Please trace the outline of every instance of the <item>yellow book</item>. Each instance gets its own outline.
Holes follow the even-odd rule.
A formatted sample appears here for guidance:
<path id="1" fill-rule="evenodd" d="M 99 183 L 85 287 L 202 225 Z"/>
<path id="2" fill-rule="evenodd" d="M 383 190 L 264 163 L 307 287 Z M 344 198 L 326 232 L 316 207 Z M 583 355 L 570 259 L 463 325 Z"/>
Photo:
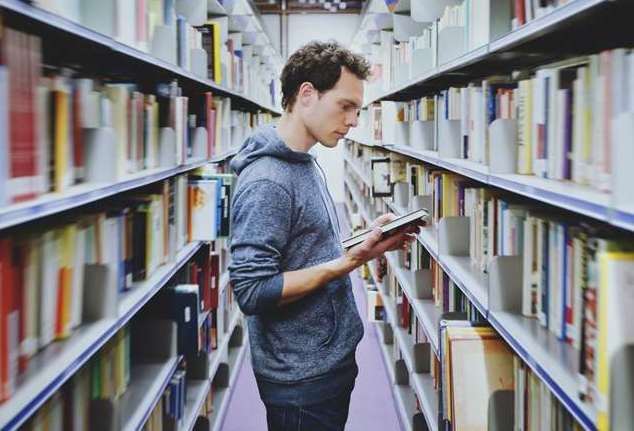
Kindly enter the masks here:
<path id="1" fill-rule="evenodd" d="M 631 323 L 631 313 L 634 308 L 634 252 L 606 252 L 599 255 L 598 334 L 598 357 L 596 375 L 598 392 L 596 401 L 597 413 L 597 430 L 602 431 L 607 431 L 611 429 L 610 416 L 610 382 L 611 362 L 627 344 L 634 344 L 634 328 Z"/>
<path id="2" fill-rule="evenodd" d="M 62 311 L 61 322 L 62 322 L 61 333 L 57 335 L 62 339 L 71 335 L 71 330 L 72 290 L 72 286 L 73 274 L 76 269 L 72 267 L 75 259 L 76 247 L 77 227 L 74 223 L 64 227 L 63 238 L 63 248 L 62 255 L 64 271 L 63 283 L 60 287 L 62 288 Z"/>
<path id="3" fill-rule="evenodd" d="M 212 26 L 213 38 L 213 69 L 214 81 L 218 84 L 222 84 L 222 74 L 221 51 L 221 41 L 220 24 L 211 22 L 210 25 Z"/>
<path id="4" fill-rule="evenodd" d="M 456 176 L 452 174 L 442 174 L 442 211 L 443 217 L 453 216 L 457 215 L 457 211 L 454 204 L 455 198 L 455 186 L 454 181 Z"/>

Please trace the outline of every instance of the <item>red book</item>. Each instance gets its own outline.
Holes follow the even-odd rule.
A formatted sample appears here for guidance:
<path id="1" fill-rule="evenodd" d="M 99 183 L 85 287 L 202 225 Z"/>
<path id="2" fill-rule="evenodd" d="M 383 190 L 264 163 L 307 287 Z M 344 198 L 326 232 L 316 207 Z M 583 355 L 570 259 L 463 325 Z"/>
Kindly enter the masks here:
<path id="1" fill-rule="evenodd" d="M 0 327 L 0 402 L 8 399 L 12 394 L 15 388 L 15 383 L 17 375 L 19 349 L 18 345 L 19 341 L 19 312 L 15 289 L 13 249 L 11 240 L 6 237 L 0 240 L 0 316 L 1 320 Z"/>
<path id="2" fill-rule="evenodd" d="M 409 328 L 410 322 L 410 308 L 409 303 L 406 296 L 404 294 L 401 306 L 402 307 L 401 318 L 401 326 L 404 328 Z"/>
<path id="3" fill-rule="evenodd" d="M 204 258 L 203 265 L 201 270 L 200 289 L 201 289 L 200 296 L 202 299 L 203 307 L 203 311 L 209 310 L 211 303 L 211 260 L 209 255 Z"/>
<path id="4" fill-rule="evenodd" d="M 6 28 L 3 37 L 1 38 L 4 61 L 9 71 L 9 95 L 10 99 L 9 114 L 9 122 L 12 127 L 9 128 L 9 173 L 8 188 L 12 202 L 20 202 L 34 198 L 37 194 L 35 188 L 37 184 L 38 162 L 36 155 L 33 129 L 34 121 L 34 105 L 31 97 L 29 72 L 30 66 L 29 37 L 25 34 Z"/>
<path id="5" fill-rule="evenodd" d="M 20 245 L 15 247 L 13 252 L 14 264 L 13 282 L 14 284 L 15 304 L 20 316 L 19 322 L 18 339 L 20 347 L 26 338 L 26 319 L 24 318 L 28 305 L 25 300 L 25 272 L 28 258 L 29 248 L 29 243 L 25 242 Z M 29 360 L 29 356 L 23 355 L 21 351 L 19 354 L 18 366 L 20 373 L 27 369 Z"/>
<path id="6" fill-rule="evenodd" d="M 210 275 L 209 279 L 211 288 L 210 289 L 210 308 L 215 310 L 218 306 L 219 295 L 220 273 L 220 255 L 215 253 L 210 255 Z"/>
<path id="7" fill-rule="evenodd" d="M 215 112 L 213 102 L 213 94 L 210 92 L 205 92 L 205 114 L 206 122 L 205 126 L 207 130 L 208 136 L 207 149 L 207 153 L 208 157 L 212 157 L 214 155 L 215 137 Z"/>
<path id="8" fill-rule="evenodd" d="M 525 2 L 524 0 L 515 0 L 515 16 L 517 20 L 518 25 L 523 25 L 526 23 Z"/>

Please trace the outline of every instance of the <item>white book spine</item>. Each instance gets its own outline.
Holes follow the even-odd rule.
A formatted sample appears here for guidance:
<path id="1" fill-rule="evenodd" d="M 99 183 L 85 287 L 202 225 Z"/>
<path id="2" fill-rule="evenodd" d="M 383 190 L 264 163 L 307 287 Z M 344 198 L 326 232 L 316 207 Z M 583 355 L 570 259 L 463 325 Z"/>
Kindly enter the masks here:
<path id="1" fill-rule="evenodd" d="M 55 318 L 57 307 L 58 275 L 60 264 L 60 260 L 57 243 L 57 239 L 54 231 L 45 232 L 42 244 L 42 274 L 41 278 L 42 282 L 40 305 L 41 303 L 41 313 L 38 346 L 42 348 L 49 344 L 54 339 L 55 325 Z"/>

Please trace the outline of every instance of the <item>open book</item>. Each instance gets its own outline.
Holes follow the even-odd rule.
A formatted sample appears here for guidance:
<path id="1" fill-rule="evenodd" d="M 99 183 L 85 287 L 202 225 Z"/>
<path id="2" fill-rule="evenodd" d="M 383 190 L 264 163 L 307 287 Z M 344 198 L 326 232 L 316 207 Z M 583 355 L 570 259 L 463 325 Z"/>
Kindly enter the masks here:
<path id="1" fill-rule="evenodd" d="M 402 228 L 414 224 L 419 224 L 428 217 L 429 213 L 426 209 L 420 209 L 398 217 L 394 220 L 379 227 L 381 229 L 383 238 L 396 233 Z M 363 242 L 368 238 L 372 231 L 370 228 L 361 232 L 349 238 L 345 239 L 342 243 L 343 248 L 347 249 Z"/>

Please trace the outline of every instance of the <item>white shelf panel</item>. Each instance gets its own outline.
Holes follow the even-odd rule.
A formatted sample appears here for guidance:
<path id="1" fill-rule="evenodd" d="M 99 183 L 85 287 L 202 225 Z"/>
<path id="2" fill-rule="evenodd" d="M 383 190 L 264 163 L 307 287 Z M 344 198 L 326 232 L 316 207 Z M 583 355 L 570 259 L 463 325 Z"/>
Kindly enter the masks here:
<path id="1" fill-rule="evenodd" d="M 260 103 L 253 98 L 218 85 L 211 80 L 202 78 L 183 68 L 155 57 L 151 54 L 120 42 L 110 37 L 51 12 L 27 4 L 18 0 L 0 0 L 0 7 L 29 18 L 33 20 L 70 34 L 78 38 L 90 41 L 119 53 L 162 70 L 167 71 L 181 78 L 185 78 L 198 83 L 218 92 L 244 100 L 276 114 L 281 116 L 281 110 L 266 104 Z"/>
<path id="2" fill-rule="evenodd" d="M 210 389 L 210 380 L 187 380 L 187 395 L 184 418 L 182 426 L 179 429 L 179 431 L 191 431 L 193 428 L 199 415 L 198 414 L 206 399 Z"/>
<path id="3" fill-rule="evenodd" d="M 174 168 L 160 168 L 143 171 L 126 177 L 120 181 L 113 183 L 90 183 L 73 186 L 63 193 L 48 193 L 38 198 L 29 201 L 0 208 L 0 229 L 2 229 L 81 206 L 120 193 L 144 186 L 200 167 L 208 162 L 203 160 Z"/>
<path id="4" fill-rule="evenodd" d="M 440 316 L 440 310 L 434 305 L 433 300 L 420 300 L 414 298 L 414 287 L 411 272 L 399 266 L 395 257 L 390 253 L 386 253 L 388 263 L 393 270 L 416 315 L 421 322 L 426 334 L 435 353 L 438 355 L 439 351 L 438 336 Z"/>
<path id="5" fill-rule="evenodd" d="M 488 280 L 486 275 L 471 266 L 470 258 L 465 256 L 454 256 L 442 255 L 439 262 L 443 269 L 448 275 L 458 286 L 468 298 L 478 309 L 483 316 L 487 317 L 488 305 Z"/>
<path id="6" fill-rule="evenodd" d="M 413 416 L 416 411 L 416 400 L 412 388 L 407 385 L 394 385 L 394 393 L 398 412 L 402 427 L 407 430 L 411 430 L 413 427 Z"/>
<path id="7" fill-rule="evenodd" d="M 437 357 L 440 357 L 439 340 L 439 324 L 441 316 L 441 310 L 434 304 L 433 300 L 422 300 L 412 299 L 410 301 L 415 312 L 421 321 L 422 325 L 429 340 L 432 348 Z"/>
<path id="8" fill-rule="evenodd" d="M 428 427 L 430 431 L 438 431 L 438 394 L 434 387 L 433 380 L 430 374 L 424 374 L 412 373 L 410 376 L 411 382 L 420 402 L 421 409 L 426 419 Z"/>
<path id="9" fill-rule="evenodd" d="M 224 357 L 225 353 L 228 349 L 228 345 L 230 336 L 237 324 L 240 319 L 241 315 L 238 309 L 236 309 L 231 319 L 228 330 L 225 334 L 222 334 L 219 344 L 217 349 L 213 351 L 210 355 L 209 362 L 210 365 L 209 370 L 209 378 L 213 378 L 217 370 L 219 365 Z"/>
<path id="10" fill-rule="evenodd" d="M 375 325 L 377 336 L 377 341 L 379 345 L 383 359 L 384 365 L 388 375 L 390 385 L 393 385 L 395 379 L 394 364 L 392 363 L 391 354 L 388 349 L 392 348 L 391 344 L 387 345 L 385 344 L 382 332 L 378 325 Z M 388 325 L 390 323 L 382 323 Z"/>
<path id="11" fill-rule="evenodd" d="M 366 224 L 370 225 L 372 220 L 370 216 L 367 211 L 366 206 L 360 196 L 356 185 L 350 181 L 344 178 L 344 181 L 347 185 L 352 195 L 354 201 L 359 209 L 359 212 L 366 223 Z"/>
<path id="12" fill-rule="evenodd" d="M 394 323 L 392 326 L 395 337 L 403 358 L 405 362 L 407 368 L 410 373 L 414 370 L 413 346 L 413 341 L 412 337 L 408 334 L 406 329 L 402 328 L 398 323 Z"/>
<path id="13" fill-rule="evenodd" d="M 362 182 L 369 188 L 371 188 L 371 181 L 367 176 L 367 175 L 363 173 L 362 169 L 346 155 L 344 155 L 344 160 L 352 167 L 353 171 Z"/>
<path id="14" fill-rule="evenodd" d="M 435 260 L 438 260 L 439 255 L 438 236 L 438 232 L 436 227 L 433 225 L 431 226 L 423 227 L 420 232 L 418 236 L 418 240 L 426 249 Z"/>
<path id="15" fill-rule="evenodd" d="M 133 366 L 131 372 L 131 379 L 128 387 L 125 393 L 119 401 L 119 405 L 122 407 L 121 418 L 122 431 L 127 431 L 140 430 L 148 419 L 152 411 L 161 398 L 178 364 L 178 357 L 173 357 L 161 363 L 141 364 Z"/>
<path id="16" fill-rule="evenodd" d="M 120 317 L 116 319 L 105 319 L 92 323 L 82 325 L 66 340 L 51 344 L 31 359 L 28 371 L 19 376 L 16 391 L 12 397 L 0 406 L 0 428 L 4 430 L 16 429 L 25 421 L 96 353 L 119 329 L 123 327 L 144 304 L 169 281 L 172 276 L 186 263 L 201 246 L 201 242 L 194 242 L 186 246 L 179 254 L 175 262 L 163 266 L 147 280 L 136 285 L 119 304 Z"/>
<path id="17" fill-rule="evenodd" d="M 576 371 L 578 367 L 579 353 L 571 346 L 558 340 L 551 332 L 541 326 L 536 319 L 532 319 L 506 312 L 491 311 L 488 317 L 492 325 L 518 354 L 550 389 L 586 430 L 595 430 L 596 414 L 591 406 L 581 401 L 578 397 L 579 384 Z"/>

